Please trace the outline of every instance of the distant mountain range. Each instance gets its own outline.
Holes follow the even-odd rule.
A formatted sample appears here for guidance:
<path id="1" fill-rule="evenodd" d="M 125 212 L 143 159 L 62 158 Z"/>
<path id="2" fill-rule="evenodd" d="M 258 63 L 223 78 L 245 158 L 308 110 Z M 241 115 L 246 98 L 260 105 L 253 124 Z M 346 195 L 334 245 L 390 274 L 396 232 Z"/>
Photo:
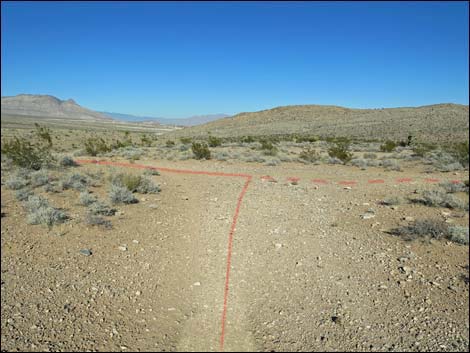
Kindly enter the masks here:
<path id="1" fill-rule="evenodd" d="M 230 116 L 226 114 L 216 114 L 192 116 L 188 118 L 178 119 L 173 119 L 158 117 L 145 117 L 119 113 L 103 112 L 97 112 L 79 105 L 72 99 L 63 100 L 50 95 L 21 94 L 16 96 L 9 96 L 1 97 L 1 112 L 2 116 L 13 115 L 34 117 L 41 118 L 59 118 L 81 120 L 117 120 L 131 122 L 144 122 L 148 124 L 172 125 L 183 126 L 195 126 L 213 121 Z"/>
<path id="2" fill-rule="evenodd" d="M 192 116 L 188 118 L 176 119 L 165 118 L 159 117 L 148 117 L 138 116 L 127 114 L 107 112 L 99 112 L 110 117 L 114 119 L 126 121 L 137 122 L 153 122 L 165 125 L 193 126 L 204 124 L 212 121 L 224 118 L 230 117 L 230 115 L 224 114 L 218 114 L 200 115 Z"/>
<path id="3" fill-rule="evenodd" d="M 64 118 L 82 120 L 111 120 L 110 117 L 86 108 L 80 106 L 73 99 L 61 100 L 53 96 L 47 95 L 41 95 L 22 94 L 12 97 L 1 97 L 1 115 L 15 115 L 52 118 Z"/>

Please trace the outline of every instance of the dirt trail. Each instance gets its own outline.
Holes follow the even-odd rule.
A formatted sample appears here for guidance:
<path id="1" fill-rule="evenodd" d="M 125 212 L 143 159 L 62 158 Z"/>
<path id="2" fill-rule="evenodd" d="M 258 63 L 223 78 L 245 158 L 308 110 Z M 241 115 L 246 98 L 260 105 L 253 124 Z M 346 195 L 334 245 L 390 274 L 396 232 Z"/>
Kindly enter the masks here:
<path id="1" fill-rule="evenodd" d="M 393 180 L 404 175 L 399 173 L 375 174 L 341 167 L 309 169 L 305 167 L 287 168 L 252 167 L 214 163 L 182 162 L 178 163 L 143 161 L 151 166 L 252 174 L 253 178 L 242 203 L 233 239 L 224 341 L 224 351 L 391 350 L 462 350 L 468 346 L 468 286 L 460 277 L 468 274 L 468 247 L 442 242 L 432 244 L 408 243 L 382 232 L 398 223 L 406 215 L 440 218 L 440 210 L 408 205 L 393 210 L 377 203 L 386 196 L 411 194 L 417 184 L 367 184 L 368 179 L 386 177 Z M 127 350 L 216 351 L 220 349 L 229 234 L 237 202 L 246 179 L 162 172 L 156 179 L 162 186 L 162 194 L 155 196 L 144 196 L 139 204 L 120 207 L 121 214 L 113 221 L 114 229 L 105 231 L 87 227 L 80 220 L 51 230 L 29 226 L 22 219 L 24 212 L 14 200 L 11 191 L 1 189 L 7 214 L 2 220 L 2 350 Z M 311 178 L 356 180 L 360 183 L 348 189 L 333 183 L 325 185 L 312 183 Z M 70 208 L 79 220 L 81 209 L 65 204 L 70 196 L 55 195 L 54 204 Z M 372 207 L 375 218 L 364 220 L 359 216 Z M 81 248 L 91 248 L 94 254 L 88 258 L 79 254 Z M 260 176 L 274 175 L 278 182 L 262 181 Z M 94 170 L 109 167 L 88 165 L 79 168 Z M 293 176 L 301 178 L 297 184 L 285 181 Z M 122 243 L 128 246 L 128 251 L 117 250 Z"/>

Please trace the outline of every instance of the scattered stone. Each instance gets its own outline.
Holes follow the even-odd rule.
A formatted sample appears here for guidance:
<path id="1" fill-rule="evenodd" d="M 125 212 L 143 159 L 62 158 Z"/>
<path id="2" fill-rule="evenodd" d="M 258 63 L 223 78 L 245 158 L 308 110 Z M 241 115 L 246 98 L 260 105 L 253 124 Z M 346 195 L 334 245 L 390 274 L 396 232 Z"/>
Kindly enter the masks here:
<path id="1" fill-rule="evenodd" d="M 140 296 L 141 295 L 141 291 L 137 291 L 135 292 L 136 296 Z"/>
<path id="2" fill-rule="evenodd" d="M 158 205 L 156 204 L 149 204 L 148 207 L 152 209 L 154 209 L 158 208 Z"/>
<path id="3" fill-rule="evenodd" d="M 132 242 L 135 244 L 139 244 L 139 241 L 134 239 Z"/>
<path id="4" fill-rule="evenodd" d="M 411 268 L 407 266 L 400 266 L 399 269 L 402 273 L 407 274 L 409 274 L 411 272 Z"/>
<path id="5" fill-rule="evenodd" d="M 92 254 L 91 250 L 89 249 L 81 249 L 79 252 L 83 255 L 87 256 L 91 256 Z"/>
<path id="6" fill-rule="evenodd" d="M 375 217 L 375 214 L 368 212 L 360 216 L 363 219 L 370 219 Z"/>
<path id="7" fill-rule="evenodd" d="M 121 251 L 127 251 L 128 249 L 127 244 L 126 246 L 125 244 L 120 246 L 117 248 Z"/>
<path id="8" fill-rule="evenodd" d="M 200 282 L 197 282 L 193 283 L 193 286 L 201 286 L 201 283 Z"/>
<path id="9" fill-rule="evenodd" d="M 280 243 L 276 243 L 275 245 L 276 249 L 280 249 L 283 245 Z"/>
<path id="10" fill-rule="evenodd" d="M 409 222 L 411 222 L 415 221 L 415 218 L 410 216 L 407 216 L 402 219 Z"/>

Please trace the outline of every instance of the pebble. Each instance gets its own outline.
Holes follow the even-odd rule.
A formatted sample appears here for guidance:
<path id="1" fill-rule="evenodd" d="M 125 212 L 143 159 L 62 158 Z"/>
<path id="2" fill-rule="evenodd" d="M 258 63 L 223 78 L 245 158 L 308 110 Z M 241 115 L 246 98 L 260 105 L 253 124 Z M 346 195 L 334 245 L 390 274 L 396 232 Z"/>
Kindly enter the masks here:
<path id="1" fill-rule="evenodd" d="M 201 286 L 201 283 L 200 282 L 197 282 L 193 283 L 193 286 Z"/>
<path id="2" fill-rule="evenodd" d="M 79 252 L 83 255 L 88 256 L 92 255 L 92 254 L 91 250 L 87 249 L 81 249 Z"/>
<path id="3" fill-rule="evenodd" d="M 121 251 L 127 251 L 128 249 L 127 245 L 122 245 L 117 248 Z"/>
<path id="4" fill-rule="evenodd" d="M 360 216 L 363 219 L 370 219 L 375 217 L 375 214 L 371 213 L 367 212 L 369 213 L 366 213 Z"/>

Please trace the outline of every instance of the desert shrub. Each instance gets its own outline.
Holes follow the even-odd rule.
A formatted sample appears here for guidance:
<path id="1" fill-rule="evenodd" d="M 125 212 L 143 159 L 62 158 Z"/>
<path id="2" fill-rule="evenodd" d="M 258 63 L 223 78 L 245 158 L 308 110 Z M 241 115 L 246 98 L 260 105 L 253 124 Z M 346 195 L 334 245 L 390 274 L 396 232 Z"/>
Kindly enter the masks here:
<path id="1" fill-rule="evenodd" d="M 312 143 L 317 141 L 318 139 L 317 137 L 313 136 L 295 136 L 294 138 L 296 143 L 300 143 L 305 142 Z"/>
<path id="2" fill-rule="evenodd" d="M 392 152 L 397 146 L 397 145 L 394 141 L 388 140 L 384 143 L 384 144 L 380 146 L 380 150 L 383 152 Z"/>
<path id="3" fill-rule="evenodd" d="M 56 224 L 62 223 L 68 219 L 68 216 L 61 210 L 54 208 L 50 206 L 47 200 L 39 196 L 31 195 L 27 200 L 24 205 L 28 213 L 27 218 L 27 222 L 30 224 L 43 224 L 51 227 Z"/>
<path id="4" fill-rule="evenodd" d="M 368 153 L 364 153 L 363 156 L 364 159 L 376 159 L 377 157 L 378 156 L 374 153 L 366 152 Z"/>
<path id="5" fill-rule="evenodd" d="M 400 165 L 399 164 L 396 160 L 386 159 L 384 161 L 383 159 L 382 166 L 384 167 L 388 170 L 401 171 Z"/>
<path id="6" fill-rule="evenodd" d="M 221 161 L 225 161 L 229 159 L 229 154 L 227 152 L 223 151 L 221 152 L 217 152 L 215 155 L 215 159 Z"/>
<path id="7" fill-rule="evenodd" d="M 129 189 L 123 186 L 112 184 L 109 191 L 109 197 L 112 203 L 115 204 L 123 203 L 126 204 L 130 204 L 137 203 L 138 201 Z"/>
<path id="8" fill-rule="evenodd" d="M 67 167 L 74 167 L 79 165 L 72 159 L 72 158 L 68 156 L 63 156 L 65 157 L 61 158 L 59 162 L 60 166 Z"/>
<path id="9" fill-rule="evenodd" d="M 345 141 L 340 141 L 342 142 L 337 142 L 333 145 L 328 148 L 328 154 L 331 158 L 335 158 L 338 159 L 344 163 L 345 163 L 349 162 L 352 158 L 352 153 L 348 152 L 349 146 L 349 142 Z M 333 163 L 331 164 L 335 164 L 337 163 Z"/>
<path id="10" fill-rule="evenodd" d="M 29 189 L 20 189 L 16 191 L 15 196 L 17 200 L 22 201 L 26 201 L 29 197 L 33 195 L 33 192 Z"/>
<path id="11" fill-rule="evenodd" d="M 139 175 L 129 174 L 126 173 L 124 174 L 111 175 L 111 182 L 114 186 L 115 185 L 124 187 L 131 192 L 136 192 L 143 178 Z"/>
<path id="12" fill-rule="evenodd" d="M 431 151 L 436 149 L 437 147 L 436 145 L 430 144 L 420 143 L 422 144 L 417 144 L 413 146 L 412 147 L 414 154 L 420 157 L 424 157 L 425 155 Z"/>
<path id="13" fill-rule="evenodd" d="M 81 205 L 87 206 L 97 201 L 96 197 L 93 195 L 88 191 L 82 191 L 79 196 L 79 200 Z"/>
<path id="14" fill-rule="evenodd" d="M 344 164 L 344 163 L 341 159 L 334 157 L 329 157 L 327 161 L 328 164 Z"/>
<path id="15" fill-rule="evenodd" d="M 166 147 L 171 147 L 175 146 L 175 142 L 171 140 L 167 140 L 166 143 Z"/>
<path id="16" fill-rule="evenodd" d="M 269 156 L 273 156 L 277 155 L 278 151 L 278 150 L 273 144 L 271 141 L 272 140 L 263 139 L 259 142 L 261 142 L 261 146 L 260 148 L 262 151 L 263 155 Z"/>
<path id="17" fill-rule="evenodd" d="M 42 167 L 51 164 L 54 160 L 50 151 L 50 146 L 43 144 L 32 144 L 28 139 L 15 137 L 12 139 L 2 143 L 1 149 L 1 153 L 10 159 L 14 165 L 29 169 L 38 170 Z"/>
<path id="18" fill-rule="evenodd" d="M 159 185 L 154 184 L 152 180 L 145 178 L 141 178 L 138 186 L 136 190 L 139 193 L 146 194 L 150 193 L 151 194 L 157 193 L 161 191 L 161 189 Z"/>
<path id="19" fill-rule="evenodd" d="M 222 141 L 221 139 L 214 136 L 209 136 L 208 139 L 208 143 L 209 147 L 217 147 L 222 145 Z"/>
<path id="20" fill-rule="evenodd" d="M 430 239 L 428 238 L 439 239 L 444 238 L 449 236 L 449 231 L 445 223 L 440 221 L 432 220 L 417 220 L 413 224 L 393 229 L 390 233 L 399 236 L 403 237 L 405 240 L 410 241 L 420 238 Z"/>
<path id="21" fill-rule="evenodd" d="M 355 166 L 362 169 L 366 169 L 368 165 L 368 162 L 365 160 L 360 158 L 356 158 L 351 160 L 351 165 Z"/>
<path id="22" fill-rule="evenodd" d="M 448 193 L 450 193 L 465 192 L 469 189 L 462 183 L 445 182 L 441 183 L 438 185 L 445 190 Z"/>
<path id="23" fill-rule="evenodd" d="M 103 138 L 102 138 L 93 137 L 86 139 L 84 143 L 86 153 L 91 156 L 96 156 L 99 154 L 110 152 L 112 150 L 111 146 L 109 146 Z"/>
<path id="24" fill-rule="evenodd" d="M 192 138 L 186 137 L 182 137 L 181 139 L 180 137 L 180 142 L 183 144 L 190 144 L 192 142 Z"/>
<path id="25" fill-rule="evenodd" d="M 314 149 L 309 146 L 303 149 L 299 156 L 299 158 L 305 161 L 310 163 L 314 163 L 320 160 L 320 154 Z"/>
<path id="26" fill-rule="evenodd" d="M 255 142 L 255 139 L 251 136 L 245 136 L 241 138 L 240 141 L 244 143 L 251 143 Z"/>
<path id="27" fill-rule="evenodd" d="M 35 123 L 35 133 L 38 137 L 40 139 L 47 143 L 48 147 L 52 147 L 53 143 L 52 144 L 51 130 L 46 127 L 41 126 L 37 123 Z"/>
<path id="28" fill-rule="evenodd" d="M 199 160 L 203 159 L 207 159 L 207 160 L 211 158 L 211 154 L 207 144 L 203 143 L 199 143 L 193 142 L 192 145 L 192 151 L 194 155 L 194 158 Z"/>
<path id="29" fill-rule="evenodd" d="M 152 140 L 145 134 L 144 133 L 141 137 L 141 145 L 143 146 L 150 147 L 152 144 Z"/>
<path id="30" fill-rule="evenodd" d="M 452 226 L 448 228 L 449 232 L 449 240 L 453 241 L 454 242 L 465 245 L 469 245 L 469 227 L 457 226 Z"/>
<path id="31" fill-rule="evenodd" d="M 30 183 L 31 182 L 27 179 L 17 174 L 16 175 L 9 176 L 11 177 L 5 182 L 6 187 L 12 190 L 18 190 L 23 188 L 29 185 Z"/>
<path id="32" fill-rule="evenodd" d="M 96 201 L 88 205 L 88 213 L 94 215 L 113 216 L 116 212 L 117 210 L 104 203 L 100 201 Z M 134 202 L 123 202 L 126 203 L 136 203 Z"/>
<path id="33" fill-rule="evenodd" d="M 77 173 L 72 173 L 74 174 L 66 175 L 64 179 L 60 181 L 60 187 L 64 190 L 72 189 L 81 191 L 85 189 L 90 183 L 90 181 L 88 177 L 84 175 Z"/>
<path id="34" fill-rule="evenodd" d="M 448 147 L 449 153 L 463 166 L 468 168 L 469 164 L 469 141 L 464 141 L 466 142 L 456 143 Z"/>
<path id="35" fill-rule="evenodd" d="M 180 152 L 184 152 L 189 150 L 190 148 L 190 146 L 186 144 L 183 144 L 179 146 L 178 149 Z"/>
<path id="36" fill-rule="evenodd" d="M 421 198 L 414 199 L 410 200 L 415 203 L 421 203 L 427 206 L 436 207 L 443 207 L 455 209 L 465 209 L 466 205 L 462 200 L 451 194 L 447 194 L 447 193 L 441 190 L 437 190 L 433 189 L 434 190 L 425 190 L 422 194 Z"/>
<path id="37" fill-rule="evenodd" d="M 160 174 L 157 169 L 152 168 L 149 168 L 145 169 L 145 170 L 143 174 L 146 175 L 155 176 L 159 176 Z"/>
<path id="38" fill-rule="evenodd" d="M 62 191 L 62 188 L 57 185 L 57 183 L 49 183 L 44 185 L 43 190 L 48 193 L 58 193 Z"/>
<path id="39" fill-rule="evenodd" d="M 119 155 L 127 159 L 132 160 L 137 160 L 145 153 L 141 149 L 130 146 L 128 147 L 126 147 L 119 150 Z"/>
<path id="40" fill-rule="evenodd" d="M 107 229 L 111 229 L 112 227 L 112 223 L 108 220 L 106 220 L 102 217 L 87 213 L 85 217 L 85 223 L 89 225 L 96 226 L 101 226 Z"/>
<path id="41" fill-rule="evenodd" d="M 42 170 L 38 171 L 31 173 L 31 184 L 33 187 L 37 187 L 45 185 L 49 182 L 49 173 L 46 171 L 45 171 Z"/>

